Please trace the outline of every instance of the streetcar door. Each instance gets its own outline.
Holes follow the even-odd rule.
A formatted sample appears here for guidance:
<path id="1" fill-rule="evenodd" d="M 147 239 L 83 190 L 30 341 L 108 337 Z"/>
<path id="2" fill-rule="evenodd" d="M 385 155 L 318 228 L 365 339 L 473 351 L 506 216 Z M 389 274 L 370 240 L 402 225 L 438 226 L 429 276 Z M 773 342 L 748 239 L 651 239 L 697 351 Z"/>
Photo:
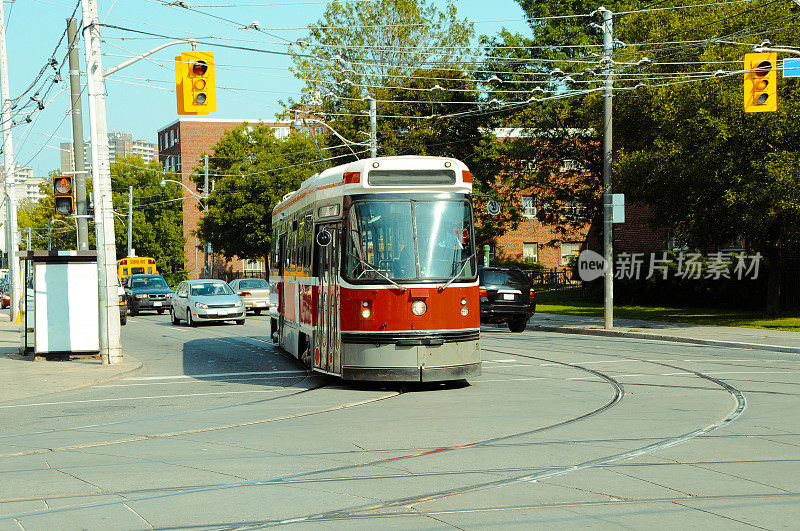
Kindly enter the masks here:
<path id="1" fill-rule="evenodd" d="M 278 270 L 279 280 L 277 284 L 278 290 L 278 335 L 280 344 L 283 344 L 283 337 L 285 317 L 284 318 L 285 307 L 285 277 L 287 250 L 286 245 L 286 233 L 280 235 L 278 245 Z"/>
<path id="2" fill-rule="evenodd" d="M 317 245 L 317 249 L 319 280 L 319 287 L 317 305 L 317 331 L 315 336 L 314 367 L 339 375 L 341 371 L 340 350 L 340 334 L 339 311 L 340 307 L 338 282 L 339 274 L 340 233 L 341 227 L 336 225 L 326 225 L 318 228 L 317 234 L 326 230 L 330 235 L 330 242 L 325 246 Z"/>

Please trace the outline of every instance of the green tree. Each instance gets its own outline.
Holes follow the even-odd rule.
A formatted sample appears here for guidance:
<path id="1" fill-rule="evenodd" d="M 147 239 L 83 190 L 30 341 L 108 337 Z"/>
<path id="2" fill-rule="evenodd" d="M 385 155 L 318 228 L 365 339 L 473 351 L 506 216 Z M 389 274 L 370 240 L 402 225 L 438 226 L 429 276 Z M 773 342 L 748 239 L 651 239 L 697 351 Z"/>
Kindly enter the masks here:
<path id="1" fill-rule="evenodd" d="M 158 269 L 169 282 L 174 284 L 186 278 L 184 254 L 185 239 L 183 235 L 182 210 L 182 191 L 178 185 L 160 186 L 162 178 L 178 179 L 173 173 L 166 173 L 157 161 L 144 162 L 139 156 L 118 159 L 111 168 L 113 199 L 115 215 L 115 238 L 117 259 L 127 256 L 127 219 L 129 186 L 133 186 L 133 246 L 138 256 L 155 257 Z"/>
<path id="2" fill-rule="evenodd" d="M 617 26 L 624 41 L 637 42 L 643 39 L 684 43 L 651 54 L 654 65 L 646 70 L 648 76 L 671 80 L 667 83 L 654 83 L 645 89 L 621 92 L 615 100 L 616 175 L 621 189 L 632 198 L 653 205 L 657 219 L 692 247 L 703 249 L 727 247 L 739 237 L 744 237 L 749 252 L 759 252 L 767 258 L 768 276 L 766 300 L 767 313 L 773 315 L 779 312 L 782 252 L 786 245 L 800 242 L 800 139 L 796 117 L 800 109 L 800 99 L 795 96 L 800 85 L 795 79 L 779 79 L 777 113 L 745 113 L 743 109 L 743 77 L 741 73 L 743 54 L 766 37 L 782 43 L 798 42 L 800 29 L 785 22 L 797 16 L 799 9 L 794 5 L 762 1 L 746 5 L 711 5 L 705 9 L 632 15 Z M 732 45 L 729 41 L 750 42 L 750 46 Z"/>
<path id="3" fill-rule="evenodd" d="M 227 132 L 212 149 L 209 159 L 209 168 L 214 184 L 208 200 L 208 211 L 200 221 L 198 233 L 203 240 L 211 242 L 213 250 L 227 257 L 262 259 L 268 255 L 271 242 L 271 216 L 273 208 L 285 194 L 299 188 L 301 182 L 322 169 L 318 154 L 310 136 L 305 134 L 293 134 L 284 140 L 277 139 L 269 126 L 244 124 Z M 198 183 L 204 178 L 198 173 L 195 177 Z"/>

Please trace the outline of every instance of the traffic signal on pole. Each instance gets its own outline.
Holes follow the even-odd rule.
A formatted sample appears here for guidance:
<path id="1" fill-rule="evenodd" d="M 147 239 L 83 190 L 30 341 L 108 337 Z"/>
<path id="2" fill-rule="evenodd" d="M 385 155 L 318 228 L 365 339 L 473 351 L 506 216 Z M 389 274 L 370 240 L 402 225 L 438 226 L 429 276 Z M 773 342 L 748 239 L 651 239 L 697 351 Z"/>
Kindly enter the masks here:
<path id="1" fill-rule="evenodd" d="M 74 177 L 71 175 L 62 175 L 53 178 L 54 190 L 54 213 L 62 215 L 72 215 L 74 212 L 74 206 L 75 202 L 74 195 Z"/>
<path id="2" fill-rule="evenodd" d="M 185 115 L 208 114 L 216 111 L 216 98 L 214 64 L 214 57 L 212 52 L 193 52 L 184 52 L 179 56 L 175 57 L 175 66 L 177 109 L 179 115 Z"/>
<path id="3" fill-rule="evenodd" d="M 744 64 L 744 106 L 745 112 L 771 112 L 777 110 L 777 86 L 776 82 L 777 76 L 777 53 L 760 52 L 762 53 L 750 53 L 745 55 Z"/>

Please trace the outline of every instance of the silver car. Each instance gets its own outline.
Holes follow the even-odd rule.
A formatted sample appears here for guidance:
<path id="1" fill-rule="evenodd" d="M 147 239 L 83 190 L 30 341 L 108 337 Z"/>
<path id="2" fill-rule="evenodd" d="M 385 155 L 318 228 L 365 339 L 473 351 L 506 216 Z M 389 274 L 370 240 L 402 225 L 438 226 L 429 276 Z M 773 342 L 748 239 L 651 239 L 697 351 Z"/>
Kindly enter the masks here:
<path id="1" fill-rule="evenodd" d="M 179 324 L 181 320 L 185 320 L 188 326 L 195 326 L 201 322 L 235 320 L 237 324 L 243 325 L 245 321 L 245 309 L 243 301 L 224 281 L 209 279 L 187 280 L 180 283 L 171 302 L 170 311 L 171 320 L 174 325 Z"/>
<path id="2" fill-rule="evenodd" d="M 269 284 L 266 280 L 255 278 L 233 279 L 229 284 L 232 289 L 241 297 L 245 305 L 246 311 L 253 311 L 256 315 L 260 315 L 262 310 L 269 309 L 269 299 L 270 291 Z"/>

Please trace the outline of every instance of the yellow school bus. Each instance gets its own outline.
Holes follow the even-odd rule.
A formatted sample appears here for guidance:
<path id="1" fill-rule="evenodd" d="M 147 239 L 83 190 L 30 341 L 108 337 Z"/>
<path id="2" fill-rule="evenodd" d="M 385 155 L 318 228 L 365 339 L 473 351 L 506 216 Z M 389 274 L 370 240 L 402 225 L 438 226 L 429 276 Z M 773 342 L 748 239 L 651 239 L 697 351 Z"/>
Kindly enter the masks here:
<path id="1" fill-rule="evenodd" d="M 155 259 L 148 257 L 126 257 L 118 261 L 118 277 L 121 279 L 129 275 L 138 274 L 158 274 Z"/>

